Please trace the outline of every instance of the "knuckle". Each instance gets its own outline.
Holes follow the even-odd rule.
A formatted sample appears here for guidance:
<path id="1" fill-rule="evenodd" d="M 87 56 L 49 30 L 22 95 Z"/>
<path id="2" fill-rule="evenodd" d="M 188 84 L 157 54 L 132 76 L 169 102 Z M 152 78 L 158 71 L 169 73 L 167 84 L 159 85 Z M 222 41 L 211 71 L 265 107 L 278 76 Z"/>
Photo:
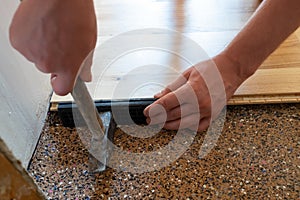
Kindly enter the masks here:
<path id="1" fill-rule="evenodd" d="M 165 108 L 167 108 L 168 104 L 165 98 L 161 98 L 163 99 L 160 99 L 158 103 Z"/>
<path id="2" fill-rule="evenodd" d="M 170 84 L 171 85 L 167 85 L 162 91 L 162 93 L 166 94 L 171 92 L 174 91 L 175 87 L 174 87 Z"/>
<path id="3" fill-rule="evenodd" d="M 53 73 L 54 71 L 52 66 L 51 68 L 52 63 L 47 59 L 40 59 L 36 62 L 36 66 L 41 72 L 46 73 Z"/>
<path id="4" fill-rule="evenodd" d="M 165 123 L 164 128 L 168 130 L 177 130 L 178 128 L 178 126 L 173 125 L 175 124 Z"/>
<path id="5" fill-rule="evenodd" d="M 181 111 L 180 110 L 178 111 L 169 112 L 168 114 L 168 119 L 176 119 L 181 116 Z"/>
<path id="6" fill-rule="evenodd" d="M 196 104 L 188 104 L 186 107 L 185 115 L 193 113 L 199 113 L 199 106 Z"/>

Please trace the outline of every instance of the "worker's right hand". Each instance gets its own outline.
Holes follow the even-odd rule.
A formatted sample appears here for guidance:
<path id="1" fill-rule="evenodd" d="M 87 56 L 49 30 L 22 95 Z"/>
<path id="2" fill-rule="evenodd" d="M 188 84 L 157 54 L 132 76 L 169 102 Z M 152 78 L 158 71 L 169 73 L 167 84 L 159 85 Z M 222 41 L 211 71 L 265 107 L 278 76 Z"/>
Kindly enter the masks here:
<path id="1" fill-rule="evenodd" d="M 176 130 L 186 128 L 193 130 L 203 131 L 210 125 L 211 121 L 216 119 L 218 117 L 226 103 L 232 96 L 236 90 L 245 79 L 239 72 L 238 65 L 231 60 L 225 53 L 221 53 L 210 60 L 203 61 L 191 67 L 159 93 L 154 96 L 157 100 L 146 108 L 145 107 L 144 114 L 147 118 L 146 120 L 148 124 L 162 124 L 165 129 Z"/>
<path id="2" fill-rule="evenodd" d="M 93 0 L 23 0 L 20 4 L 13 18 L 10 28 L 10 39 L 12 46 L 29 60 L 34 63 L 39 70 L 46 73 L 51 73 L 51 82 L 54 92 L 60 95 L 65 95 L 72 91 L 76 79 L 78 75 L 85 81 L 91 81 L 91 73 L 90 69 L 91 65 L 91 55 L 88 60 L 85 68 L 81 69 L 82 63 L 90 52 L 95 48 L 97 35 L 96 15 L 94 9 Z"/>

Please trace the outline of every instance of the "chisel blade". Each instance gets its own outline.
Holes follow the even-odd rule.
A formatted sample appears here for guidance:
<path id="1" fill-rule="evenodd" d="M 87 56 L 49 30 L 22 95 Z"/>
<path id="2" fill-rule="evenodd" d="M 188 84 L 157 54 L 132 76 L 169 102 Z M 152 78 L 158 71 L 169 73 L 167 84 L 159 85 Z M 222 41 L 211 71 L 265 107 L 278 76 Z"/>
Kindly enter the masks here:
<path id="1" fill-rule="evenodd" d="M 107 151 L 107 136 L 104 129 L 103 123 L 96 108 L 88 90 L 85 83 L 79 77 L 76 82 L 73 90 L 71 94 L 84 120 L 92 135 L 90 143 L 90 149 L 88 149 L 90 156 L 90 172 L 92 173 L 104 171 L 106 167 L 106 161 L 108 152 Z"/>

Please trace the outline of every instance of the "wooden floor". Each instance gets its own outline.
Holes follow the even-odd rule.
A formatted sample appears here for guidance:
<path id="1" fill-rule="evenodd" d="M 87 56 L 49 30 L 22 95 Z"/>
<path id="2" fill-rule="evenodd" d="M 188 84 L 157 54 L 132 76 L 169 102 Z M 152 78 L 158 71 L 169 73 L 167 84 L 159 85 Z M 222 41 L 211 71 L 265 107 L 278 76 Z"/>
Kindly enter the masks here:
<path id="1" fill-rule="evenodd" d="M 131 44 L 138 44 L 142 40 L 150 40 L 154 34 L 161 38 L 167 38 L 161 42 L 168 50 L 186 54 L 196 53 L 191 49 L 184 49 L 185 41 L 179 35 L 169 35 L 162 31 L 142 31 L 141 34 L 133 33 L 128 34 L 122 39 L 119 34 L 138 29 L 154 28 L 174 30 L 193 40 L 206 52 L 199 57 L 199 61 L 217 54 L 229 43 L 246 22 L 259 5 L 260 0 L 229 0 L 225 1 L 215 0 L 129 0 L 125 1 L 119 0 L 96 0 L 95 3 L 98 21 L 98 47 L 94 56 L 93 73 L 94 79 L 92 83 L 88 84 L 89 89 L 94 99 L 140 98 L 151 97 L 165 86 L 190 65 L 179 56 L 164 51 L 142 48 L 125 52 L 121 51 L 117 58 L 110 58 L 120 49 L 124 49 Z M 300 29 L 293 34 L 263 63 L 259 70 L 238 89 L 228 104 L 243 104 L 289 102 L 300 102 Z M 53 94 L 52 103 L 72 101 L 71 96 L 60 97 Z M 111 37 L 116 42 L 106 43 Z"/>

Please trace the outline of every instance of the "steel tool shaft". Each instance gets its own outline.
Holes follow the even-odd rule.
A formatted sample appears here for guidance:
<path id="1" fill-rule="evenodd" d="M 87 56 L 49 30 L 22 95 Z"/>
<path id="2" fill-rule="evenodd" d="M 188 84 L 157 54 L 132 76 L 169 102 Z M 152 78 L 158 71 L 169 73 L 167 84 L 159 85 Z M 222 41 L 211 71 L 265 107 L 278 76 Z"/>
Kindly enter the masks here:
<path id="1" fill-rule="evenodd" d="M 90 131 L 91 131 L 92 135 L 89 152 L 90 152 L 90 172 L 100 172 L 105 170 L 106 166 L 105 167 L 107 155 L 107 137 L 105 134 L 103 123 L 100 117 L 88 90 L 85 83 L 79 77 L 76 82 L 75 86 L 71 94 L 86 124 Z"/>

